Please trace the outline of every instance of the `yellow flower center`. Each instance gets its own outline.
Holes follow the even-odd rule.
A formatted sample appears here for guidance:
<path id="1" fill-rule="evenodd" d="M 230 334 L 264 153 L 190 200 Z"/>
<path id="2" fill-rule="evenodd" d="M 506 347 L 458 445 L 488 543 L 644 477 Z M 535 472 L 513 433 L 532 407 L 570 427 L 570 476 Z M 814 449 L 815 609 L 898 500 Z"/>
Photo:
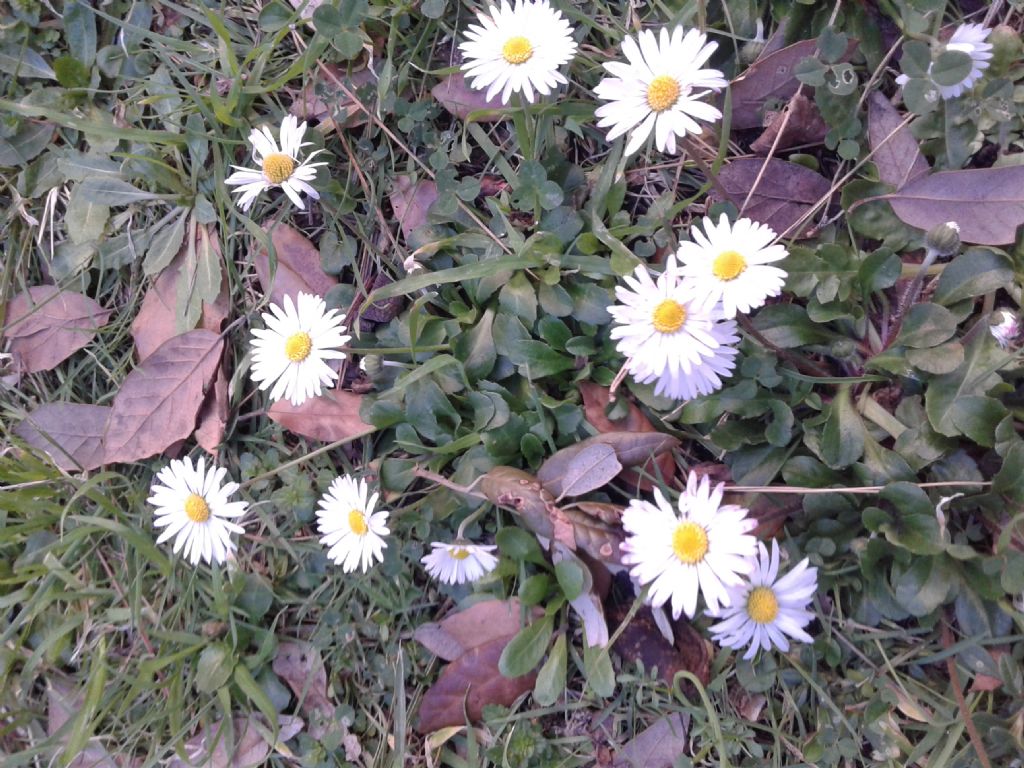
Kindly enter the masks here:
<path id="1" fill-rule="evenodd" d="M 353 533 L 359 536 L 365 535 L 368 530 L 368 526 L 365 514 L 359 510 L 354 509 L 349 512 L 348 519 L 349 526 Z"/>
<path id="2" fill-rule="evenodd" d="M 686 309 L 678 302 L 671 299 L 665 299 L 654 308 L 652 323 L 655 329 L 661 333 L 674 333 L 682 327 L 686 319 Z"/>
<path id="3" fill-rule="evenodd" d="M 736 278 L 746 270 L 747 266 L 747 262 L 739 252 L 730 250 L 721 253 L 714 260 L 712 266 L 712 271 L 715 276 L 721 280 L 726 281 L 730 281 Z"/>
<path id="4" fill-rule="evenodd" d="M 195 523 L 204 523 L 210 518 L 210 510 L 208 505 L 204 498 L 197 494 L 191 493 L 185 501 L 185 513 L 190 520 Z"/>
<path id="5" fill-rule="evenodd" d="M 527 38 L 522 36 L 517 36 L 509 39 L 502 48 L 502 57 L 510 64 L 521 64 L 529 60 L 532 56 L 534 51 L 533 47 Z"/>
<path id="6" fill-rule="evenodd" d="M 262 164 L 262 171 L 265 177 L 273 184 L 280 184 L 290 177 L 294 169 L 294 160 L 288 155 L 281 153 L 275 153 L 264 157 Z"/>
<path id="7" fill-rule="evenodd" d="M 460 561 L 465 560 L 470 554 L 469 550 L 459 547 L 461 548 L 455 548 L 449 549 L 449 555 L 454 559 Z"/>
<path id="8" fill-rule="evenodd" d="M 308 333 L 303 332 L 299 332 L 290 336 L 285 343 L 285 353 L 288 359 L 293 362 L 300 362 L 306 359 L 310 353 L 312 345 L 311 338 Z"/>
<path id="9" fill-rule="evenodd" d="M 662 112 L 673 106 L 678 99 L 681 91 L 680 84 L 676 79 L 666 75 L 661 75 L 654 78 L 648 86 L 646 99 L 649 106 L 654 112 Z"/>
<path id="10" fill-rule="evenodd" d="M 702 561 L 708 550 L 709 543 L 706 530 L 701 526 L 693 522 L 688 521 L 680 524 L 673 533 L 672 542 L 673 551 L 681 562 L 688 564 L 696 564 Z"/>
<path id="11" fill-rule="evenodd" d="M 753 621 L 759 624 L 769 624 L 775 619 L 779 611 L 778 601 L 772 589 L 768 587 L 761 586 L 753 589 L 747 598 L 747 613 Z"/>

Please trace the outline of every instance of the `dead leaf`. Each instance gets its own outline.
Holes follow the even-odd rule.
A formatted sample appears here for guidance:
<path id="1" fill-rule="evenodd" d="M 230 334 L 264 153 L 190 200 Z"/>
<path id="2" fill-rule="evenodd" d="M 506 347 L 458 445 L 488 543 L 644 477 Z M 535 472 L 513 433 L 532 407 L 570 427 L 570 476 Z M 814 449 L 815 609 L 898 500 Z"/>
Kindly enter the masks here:
<path id="1" fill-rule="evenodd" d="M 169 763 L 169 768 L 253 768 L 264 765 L 274 746 L 266 741 L 271 730 L 258 715 L 252 714 L 246 718 L 236 717 L 232 718 L 233 743 L 223 720 L 219 720 L 202 729 L 185 743 L 185 751 L 189 758 L 188 763 L 175 756 Z M 281 715 L 279 719 L 278 743 L 282 743 L 298 734 L 303 726 L 302 719 Z"/>
<path id="2" fill-rule="evenodd" d="M 321 69 L 328 71 L 354 95 L 365 85 L 375 82 L 376 78 L 372 71 L 367 68 L 350 73 L 332 64 L 320 64 L 320 68 L 314 69 L 309 80 L 289 109 L 290 113 L 303 120 L 323 121 L 330 118 L 335 128 L 352 128 L 365 124 L 368 120 L 366 114 L 337 84 L 331 77 L 325 76 Z M 318 6 L 321 0 L 314 0 Z"/>
<path id="3" fill-rule="evenodd" d="M 437 185 L 429 179 L 414 180 L 411 175 L 400 175 L 395 178 L 394 187 L 389 196 L 394 214 L 394 219 L 398 221 L 404 237 L 408 240 L 412 232 L 427 222 L 427 213 L 430 206 L 438 197 Z"/>
<path id="4" fill-rule="evenodd" d="M 872 159 L 877 169 L 880 180 L 893 186 L 898 190 L 911 181 L 927 173 L 931 169 L 919 148 L 919 144 L 907 125 L 901 126 L 904 117 L 881 92 L 875 91 L 869 96 L 867 126 L 869 145 L 873 152 Z"/>
<path id="5" fill-rule="evenodd" d="M 790 231 L 805 214 L 830 192 L 830 183 L 823 176 L 804 166 L 773 158 L 766 159 L 751 157 L 734 159 L 722 167 L 717 179 L 721 192 L 748 217 L 772 228 L 777 234 L 792 237 L 811 236 L 807 229 L 810 223 L 805 223 L 797 233 Z M 743 205 L 759 174 L 761 178 L 745 209 Z M 766 171 L 761 175 L 761 169 L 767 163 Z"/>
<path id="6" fill-rule="evenodd" d="M 730 686 L 728 693 L 728 699 L 730 703 L 740 716 L 751 722 L 756 722 L 760 719 L 768 700 L 762 693 L 752 693 L 738 684 Z"/>
<path id="7" fill-rule="evenodd" d="M 29 444 L 50 456 L 56 466 L 65 471 L 72 472 L 95 469 L 105 463 L 104 450 L 102 440 L 111 408 L 106 406 L 58 402 L 43 404 L 27 415 L 14 432 Z"/>
<path id="8" fill-rule="evenodd" d="M 613 646 L 614 650 L 627 661 L 641 661 L 645 669 L 649 671 L 657 666 L 658 678 L 670 685 L 678 671 L 688 671 L 694 674 L 703 685 L 707 685 L 710 680 L 711 655 L 701 634 L 683 617 L 672 622 L 674 644 L 668 642 L 658 628 L 650 608 L 645 605 L 627 625 Z M 606 614 L 611 627 L 619 627 L 631 607 L 625 601 L 606 605 Z M 683 681 L 684 690 L 693 689 L 687 682 Z"/>
<path id="9" fill-rule="evenodd" d="M 558 478 L 560 489 L 558 497 L 581 495 L 597 489 L 609 482 L 623 469 L 616 456 L 616 451 L 612 446 L 602 443 L 592 443 L 576 453 L 568 462 L 563 474 Z"/>
<path id="10" fill-rule="evenodd" d="M 606 445 L 612 448 L 619 463 L 624 466 L 634 466 L 643 465 L 654 457 L 667 452 L 679 445 L 679 441 L 672 436 L 656 432 L 634 432 L 616 431 L 599 434 L 560 450 L 547 459 L 537 473 L 537 478 L 556 499 L 565 493 L 564 481 L 578 456 L 594 445 Z"/>
<path id="11" fill-rule="evenodd" d="M 624 745 L 617 753 L 613 764 L 614 768 L 671 768 L 679 755 L 685 754 L 688 748 L 688 732 L 690 721 L 690 714 L 677 712 L 659 719 Z"/>
<path id="12" fill-rule="evenodd" d="M 414 638 L 437 656 L 447 661 L 453 661 L 470 649 L 499 637 L 509 638 L 515 635 L 522 627 L 521 608 L 518 598 L 504 600 L 491 599 L 476 603 L 462 611 L 451 613 L 439 622 L 429 622 L 421 625 L 414 631 Z M 534 620 L 544 612 L 536 606 L 531 610 Z"/>
<path id="13" fill-rule="evenodd" d="M 621 507 L 615 523 L 609 523 L 602 519 L 591 515 L 588 510 L 593 510 L 596 505 L 585 502 L 581 502 L 559 510 L 560 516 L 571 526 L 575 548 L 605 564 L 622 565 L 622 555 L 621 546 L 624 541 L 624 535 L 619 519 L 621 519 Z M 608 508 L 614 505 L 599 505 Z"/>
<path id="14" fill-rule="evenodd" d="M 283 399 L 276 401 L 268 411 L 268 417 L 293 433 L 325 442 L 353 439 L 373 432 L 375 428 L 362 421 L 359 412 L 362 396 L 338 389 L 328 389 L 321 396 L 308 399 L 298 407 Z"/>
<path id="15" fill-rule="evenodd" d="M 766 129 L 751 145 L 751 151 L 758 155 L 767 156 L 774 145 L 779 150 L 802 145 L 817 145 L 823 141 L 828 131 L 828 127 L 815 104 L 799 91 L 792 96 L 784 109 L 780 111 L 770 111 L 765 114 Z M 781 130 L 781 138 L 775 141 Z"/>
<path id="16" fill-rule="evenodd" d="M 336 708 L 327 697 L 327 673 L 319 650 L 309 644 L 296 641 L 284 641 L 278 647 L 277 654 L 272 664 L 273 672 L 286 682 L 298 700 L 300 712 L 305 714 L 309 722 L 309 734 L 316 739 L 321 738 L 333 723 Z"/>
<path id="17" fill-rule="evenodd" d="M 51 737 L 56 736 L 67 723 L 83 707 L 84 697 L 84 688 L 77 688 L 69 681 L 53 676 L 47 680 L 47 735 Z M 90 740 L 82 750 L 74 756 L 60 754 L 65 758 L 72 757 L 66 768 L 121 768 L 105 747 L 95 738 Z"/>
<path id="18" fill-rule="evenodd" d="M 498 660 L 511 637 L 498 637 L 471 649 L 445 667 L 435 683 L 421 699 L 416 730 L 423 735 L 449 726 L 465 725 L 467 717 L 471 721 L 480 721 L 485 705 L 511 706 L 519 696 L 533 689 L 537 675 L 536 671 L 516 678 L 506 678 L 498 670 Z"/>
<path id="19" fill-rule="evenodd" d="M 283 306 L 285 295 L 291 296 L 294 303 L 299 291 L 324 297 L 337 282 L 336 278 L 328 275 L 322 269 L 319 251 L 301 232 L 285 224 L 277 224 L 269 232 L 277 257 L 276 271 L 272 280 L 269 251 L 261 246 L 252 259 L 264 292 L 269 294 L 274 303 Z M 263 229 L 269 229 L 270 224 Z"/>
<path id="20" fill-rule="evenodd" d="M 229 411 L 228 392 L 228 380 L 223 365 L 218 367 L 212 387 L 207 391 L 206 396 L 198 414 L 198 425 L 194 434 L 196 442 L 210 454 L 216 456 L 223 440 Z"/>
<path id="21" fill-rule="evenodd" d="M 52 369 L 90 342 L 98 329 L 106 323 L 111 313 L 89 297 L 74 292 L 64 291 L 53 285 L 34 286 L 12 298 L 8 304 L 3 337 L 9 341 L 9 349 L 13 356 L 15 371 L 33 373 Z"/>
<path id="22" fill-rule="evenodd" d="M 204 330 L 195 330 L 168 340 L 126 377 L 114 399 L 104 438 L 106 463 L 135 461 L 162 452 L 175 441 L 187 438 L 195 429 L 197 415 L 204 398 L 204 393 L 216 371 L 224 342 L 217 334 Z"/>
<path id="23" fill-rule="evenodd" d="M 503 106 L 499 93 L 490 99 L 486 99 L 486 91 L 472 88 L 466 83 L 462 72 L 454 72 L 435 86 L 430 93 L 450 114 L 465 122 L 473 112 L 478 112 L 475 122 L 485 123 L 502 121 L 506 116 L 498 110 L 502 110 Z"/>
<path id="24" fill-rule="evenodd" d="M 406 302 L 405 296 L 394 296 L 389 298 L 379 299 L 373 302 L 360 312 L 359 317 L 361 330 L 365 332 L 373 331 L 374 324 L 387 323 L 399 315 Z M 385 272 L 378 272 L 369 288 L 371 294 L 377 290 L 394 282 Z M 368 296 L 361 292 L 358 299 L 358 303 L 361 307 Z"/>
<path id="25" fill-rule="evenodd" d="M 548 492 L 537 478 L 521 470 L 510 467 L 501 466 L 490 469 L 480 482 L 480 490 L 494 504 L 512 509 L 533 533 L 549 539 L 553 538 L 554 530 L 549 508 L 554 506 L 554 496 Z"/>

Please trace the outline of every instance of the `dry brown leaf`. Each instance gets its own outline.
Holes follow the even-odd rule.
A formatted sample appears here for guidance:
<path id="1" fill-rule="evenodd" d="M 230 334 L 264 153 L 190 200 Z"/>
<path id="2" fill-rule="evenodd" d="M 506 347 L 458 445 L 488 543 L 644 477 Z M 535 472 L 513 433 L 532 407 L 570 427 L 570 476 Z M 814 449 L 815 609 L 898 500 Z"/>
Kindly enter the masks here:
<path id="1" fill-rule="evenodd" d="M 822 142 L 828 130 L 827 126 L 814 102 L 805 97 L 800 91 L 792 96 L 784 109 L 777 112 L 768 112 L 765 116 L 766 127 L 762 133 L 751 145 L 751 151 L 759 155 L 767 155 L 774 146 L 779 150 L 802 145 L 816 145 Z M 775 142 L 781 130 L 781 137 Z"/>
<path id="2" fill-rule="evenodd" d="M 269 251 L 261 246 L 252 259 L 264 292 L 269 294 L 274 304 L 283 305 L 284 296 L 289 295 L 294 302 L 300 291 L 324 297 L 330 289 L 337 284 L 337 280 L 323 271 L 318 250 L 301 232 L 285 224 L 277 224 L 269 233 L 277 255 L 277 268 L 272 280 Z"/>
<path id="3" fill-rule="evenodd" d="M 104 438 L 106 463 L 136 461 L 164 451 L 169 445 L 192 434 L 205 391 L 217 369 L 224 341 L 217 334 L 204 330 L 195 330 L 168 340 L 127 376 L 114 399 Z"/>
<path id="4" fill-rule="evenodd" d="M 472 88 L 466 83 L 462 72 L 455 72 L 433 87 L 431 95 L 451 114 L 461 120 L 468 120 L 471 113 L 481 112 L 474 121 L 484 123 L 502 121 L 506 116 L 496 110 L 502 110 L 503 106 L 499 93 L 490 99 L 486 99 L 486 91 Z"/>
<path id="5" fill-rule="evenodd" d="M 470 649 L 499 637 L 510 638 L 520 630 L 522 624 L 520 603 L 516 597 L 506 600 L 491 599 L 476 603 L 464 610 L 449 614 L 439 622 L 428 622 L 418 627 L 414 633 L 414 638 L 437 656 L 447 661 L 453 661 Z M 531 611 L 535 620 L 544 612 L 535 606 Z"/>
<path id="6" fill-rule="evenodd" d="M 31 411 L 14 431 L 30 445 L 46 453 L 60 469 L 70 472 L 95 469 L 105 463 L 104 449 L 102 441 L 111 407 L 58 402 L 44 404 Z"/>
<path id="7" fill-rule="evenodd" d="M 328 71 L 341 81 L 352 94 L 356 95 L 359 88 L 375 81 L 374 73 L 367 68 L 349 74 L 344 70 L 332 64 L 321 64 L 320 68 L 314 69 L 309 80 L 289 109 L 290 113 L 304 120 L 322 121 L 331 119 L 335 128 L 353 128 L 367 123 L 367 115 L 337 84 L 331 77 L 326 76 L 322 70 Z"/>
<path id="8" fill-rule="evenodd" d="M 777 234 L 792 237 L 810 236 L 809 222 L 801 226 L 798 232 L 790 231 L 808 211 L 830 192 L 830 184 L 827 179 L 807 167 L 774 158 L 765 159 L 753 157 L 735 159 L 722 167 L 717 180 L 722 193 L 748 217 L 772 228 Z M 744 209 L 744 204 L 759 175 L 760 180 Z M 767 163 L 766 171 L 761 175 L 761 169 Z"/>
<path id="9" fill-rule="evenodd" d="M 71 682 L 53 675 L 47 682 L 47 736 L 54 737 L 80 709 L 84 701 L 84 688 L 76 688 Z M 121 768 L 108 751 L 97 739 L 92 739 L 76 756 L 58 754 L 65 758 L 71 758 L 66 768 Z"/>
<path id="10" fill-rule="evenodd" d="M 671 768 L 679 755 L 685 754 L 688 747 L 688 733 L 690 718 L 688 713 L 674 713 L 659 719 L 624 745 L 617 753 L 613 764 L 614 768 Z"/>
<path id="11" fill-rule="evenodd" d="M 288 641 L 280 643 L 272 667 L 273 671 L 288 685 L 300 703 L 300 711 L 306 715 L 309 722 L 308 731 L 313 738 L 319 739 L 333 724 L 335 707 L 327 697 L 327 673 L 319 650 L 309 644 L 296 641 Z"/>
<path id="12" fill-rule="evenodd" d="M 270 729 L 259 716 L 252 714 L 247 717 L 233 717 L 232 722 L 234 743 L 229 743 L 229 735 L 223 721 L 219 720 L 202 729 L 185 743 L 185 751 L 189 758 L 188 763 L 175 756 L 169 763 L 169 768 L 251 768 L 264 765 L 274 745 L 269 744 L 261 729 L 269 735 Z M 299 718 L 280 715 L 279 720 L 278 742 L 282 743 L 298 734 L 303 726 L 303 721 Z"/>
<path id="13" fill-rule="evenodd" d="M 321 396 L 308 399 L 298 407 L 283 399 L 276 401 L 268 411 L 268 416 L 283 427 L 296 434 L 326 442 L 352 439 L 374 432 L 374 427 L 363 422 L 359 415 L 362 396 L 342 390 L 328 389 Z"/>
<path id="14" fill-rule="evenodd" d="M 644 465 L 656 456 L 669 452 L 679 444 L 678 440 L 671 436 L 656 432 L 636 432 L 615 431 L 602 433 L 560 450 L 546 460 L 537 473 L 537 478 L 551 494 L 557 498 L 565 491 L 564 483 L 578 456 L 589 450 L 594 444 L 606 445 L 612 448 L 619 463 L 627 467 Z"/>
<path id="15" fill-rule="evenodd" d="M 931 169 L 919 148 L 919 144 L 907 125 L 901 126 L 904 117 L 881 92 L 875 91 L 869 96 L 867 126 L 869 145 L 873 153 L 872 159 L 877 169 L 880 180 L 899 189 L 909 182 L 927 173 Z"/>
<path id="16" fill-rule="evenodd" d="M 413 231 L 427 222 L 427 213 L 430 206 L 438 197 L 437 185 L 429 179 L 421 179 L 414 181 L 412 177 L 407 175 L 401 175 L 396 177 L 393 188 L 389 196 L 394 213 L 394 219 L 398 221 L 404 237 L 408 239 Z"/>
<path id="17" fill-rule="evenodd" d="M 668 642 L 658 628 L 650 608 L 645 606 L 633 618 L 623 631 L 613 646 L 614 650 L 625 659 L 631 661 L 641 661 L 647 671 L 657 666 L 659 678 L 670 685 L 678 671 L 688 671 L 694 674 L 703 686 L 710 682 L 710 670 L 711 656 L 701 634 L 683 617 L 672 622 L 674 645 Z M 610 627 L 617 627 L 628 613 L 630 605 L 624 602 L 617 602 L 606 607 L 606 613 Z M 688 684 L 683 681 L 684 690 L 688 690 Z"/>
<path id="18" fill-rule="evenodd" d="M 69 291 L 61 291 L 57 286 L 45 285 L 30 288 L 12 298 L 8 304 L 3 335 L 9 342 L 9 349 L 13 356 L 15 371 L 29 373 L 50 370 L 90 342 L 98 329 L 106 323 L 111 313 L 89 297 Z"/>
<path id="19" fill-rule="evenodd" d="M 216 456 L 220 445 L 223 441 L 229 410 L 228 393 L 228 380 L 223 366 L 219 366 L 212 386 L 207 393 L 198 415 L 198 424 L 194 435 L 196 442 L 210 454 Z"/>

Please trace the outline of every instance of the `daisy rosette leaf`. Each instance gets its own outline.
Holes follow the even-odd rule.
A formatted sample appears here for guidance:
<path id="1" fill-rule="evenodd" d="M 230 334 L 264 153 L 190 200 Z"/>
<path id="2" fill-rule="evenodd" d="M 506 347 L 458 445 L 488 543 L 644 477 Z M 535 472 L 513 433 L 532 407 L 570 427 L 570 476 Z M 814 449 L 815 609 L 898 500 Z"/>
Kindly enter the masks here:
<path id="1" fill-rule="evenodd" d="M 229 502 L 228 498 L 238 490 L 239 485 L 233 482 L 223 483 L 228 470 L 211 466 L 207 472 L 204 458 L 200 458 L 195 466 L 187 456 L 184 460 L 173 460 L 156 475 L 148 502 L 156 507 L 154 527 L 164 529 L 157 539 L 158 545 L 174 537 L 173 553 L 186 556 L 192 565 L 197 565 L 201 559 L 210 564 L 223 564 L 237 548 L 230 534 L 243 532 L 242 527 L 231 521 L 245 515 L 248 503 L 243 501 Z"/>
<path id="2" fill-rule="evenodd" d="M 318 296 L 299 292 L 296 305 L 290 296 L 285 296 L 283 308 L 275 304 L 270 304 L 270 312 L 262 314 L 266 329 L 252 329 L 252 378 L 264 390 L 271 388 L 270 397 L 273 402 L 285 397 L 294 405 L 299 406 L 309 398 L 321 395 L 323 385 L 331 385 L 339 375 L 325 361 L 345 359 L 346 354 L 340 350 L 352 337 L 343 333 L 345 329 L 335 309 L 327 311 L 325 301 Z"/>
<path id="3" fill-rule="evenodd" d="M 317 512 L 318 530 L 322 535 L 320 542 L 328 548 L 328 557 L 342 568 L 345 573 L 353 572 L 358 566 L 364 573 L 376 562 L 383 561 L 383 550 L 388 546 L 383 538 L 391 532 L 385 524 L 390 513 L 385 510 L 374 511 L 379 499 L 379 493 L 370 494 L 365 480 L 345 476 L 337 477 L 320 500 Z"/>
<path id="4" fill-rule="evenodd" d="M 309 184 L 316 176 L 316 167 L 327 165 L 326 162 L 309 162 L 323 150 L 316 150 L 300 161 L 299 156 L 302 148 L 312 143 L 302 141 L 307 127 L 305 122 L 299 124 L 296 116 L 288 115 L 283 119 L 280 131 L 280 147 L 267 126 L 263 126 L 252 130 L 249 136 L 253 160 L 259 167 L 255 169 L 232 165 L 237 171 L 225 180 L 225 185 L 238 187 L 231 192 L 240 195 L 236 202 L 242 211 L 248 211 L 257 197 L 266 190 L 275 187 L 280 187 L 294 204 L 302 211 L 306 208 L 300 195 L 304 194 L 314 199 L 319 199 L 319 193 Z"/>
<path id="5" fill-rule="evenodd" d="M 677 399 L 691 399 L 714 392 L 722 387 L 722 377 L 729 377 L 734 368 L 737 351 L 732 345 L 739 341 L 735 320 L 724 320 L 719 303 L 704 297 L 697 297 L 686 283 L 680 279 L 674 257 L 670 257 L 662 274 L 655 281 L 645 266 L 638 266 L 633 275 L 624 278 L 626 285 L 615 288 L 619 303 L 608 309 L 616 325 L 611 332 L 611 338 L 617 341 L 617 349 L 627 357 L 627 369 L 638 383 L 655 383 L 655 393 Z"/>
<path id="6" fill-rule="evenodd" d="M 770 264 L 785 258 L 789 254 L 784 246 L 772 243 L 777 234 L 767 226 L 743 217 L 731 225 L 726 215 L 722 214 L 717 225 L 709 218 L 703 219 L 703 232 L 696 226 L 691 228 L 691 236 L 695 242 L 681 242 L 677 255 L 679 265 L 678 272 L 692 288 L 695 294 L 713 302 L 721 301 L 724 318 L 734 318 L 738 312 L 747 313 L 763 305 L 767 298 L 780 295 L 787 275 L 785 271 Z"/>
<path id="7" fill-rule="evenodd" d="M 717 48 L 717 43 L 708 43 L 705 34 L 695 29 L 685 32 L 681 25 L 670 31 L 663 27 L 657 36 L 650 30 L 643 30 L 636 39 L 628 37 L 623 41 L 622 50 L 629 63 L 608 62 L 603 65 L 612 76 L 602 80 L 595 89 L 595 95 L 609 103 L 597 108 L 598 127 L 611 129 L 607 136 L 608 142 L 630 133 L 625 150 L 627 156 L 639 150 L 653 132 L 658 151 L 676 153 L 677 139 L 702 132 L 699 122 L 713 123 L 721 119 L 722 113 L 715 107 L 700 100 L 711 93 L 719 91 L 728 84 L 719 70 L 702 67 Z"/>
<path id="8" fill-rule="evenodd" d="M 466 40 L 459 46 L 464 58 L 462 69 L 472 88 L 479 90 L 487 89 L 485 97 L 489 100 L 500 92 L 502 102 L 507 104 L 513 93 L 522 93 L 529 102 L 534 102 L 534 92 L 546 96 L 560 84 L 567 84 L 568 80 L 557 70 L 573 58 L 577 49 L 572 27 L 557 9 L 552 8 L 548 0 L 517 0 L 514 6 L 505 0 L 499 6 L 493 5 L 485 12 L 478 12 L 478 24 L 471 25 L 466 32 Z"/>
<path id="9" fill-rule="evenodd" d="M 462 541 L 456 541 L 455 543 L 431 542 L 432 551 L 420 560 L 430 576 L 446 584 L 462 584 L 476 581 L 495 569 L 498 563 L 498 558 L 491 554 L 497 547 L 492 545 L 477 545 Z"/>
<path id="10" fill-rule="evenodd" d="M 699 593 L 703 595 L 706 606 L 711 610 L 730 603 L 729 587 L 740 587 L 753 565 L 752 557 L 756 551 L 756 540 L 750 533 L 757 523 L 747 517 L 748 510 L 739 506 L 721 504 L 725 484 L 719 484 L 712 490 L 707 476 L 699 480 L 691 471 L 686 489 L 678 501 L 678 514 L 658 488 L 654 490 L 654 503 L 634 499 L 622 514 L 622 525 L 628 536 L 622 547 L 624 564 L 631 566 L 630 575 L 642 586 L 650 585 L 648 601 L 655 608 L 670 602 L 674 619 L 684 613 L 691 619 L 696 613 Z"/>
<path id="11" fill-rule="evenodd" d="M 720 645 L 737 650 L 750 645 L 743 658 L 748 660 L 754 658 L 759 649 L 769 650 L 774 647 L 786 653 L 790 646 L 790 639 L 809 644 L 814 640 L 804 629 L 815 617 L 808 608 L 817 590 L 817 568 L 807 566 L 809 562 L 806 557 L 784 576 L 779 577 L 780 554 L 777 541 L 773 540 L 770 554 L 764 544 L 760 542 L 756 566 L 743 585 L 729 589 L 729 605 L 708 612 L 709 616 L 723 619 L 710 627 L 713 639 Z"/>

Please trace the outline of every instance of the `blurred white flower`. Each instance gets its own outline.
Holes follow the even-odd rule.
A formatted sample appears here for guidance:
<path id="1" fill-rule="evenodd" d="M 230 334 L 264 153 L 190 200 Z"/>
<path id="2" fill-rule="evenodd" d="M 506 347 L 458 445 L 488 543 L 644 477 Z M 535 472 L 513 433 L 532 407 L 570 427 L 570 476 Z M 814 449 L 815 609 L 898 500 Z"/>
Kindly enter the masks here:
<path id="1" fill-rule="evenodd" d="M 970 72 L 958 82 L 946 84 L 938 83 L 933 75 L 935 62 L 929 65 L 929 78 L 943 99 L 947 100 L 959 97 L 963 93 L 973 87 L 988 67 L 993 56 L 991 43 L 986 42 L 991 30 L 980 24 L 964 24 L 957 28 L 945 45 L 942 50 L 966 54 L 971 60 Z M 902 74 L 895 79 L 900 86 L 906 85 L 910 78 L 906 74 Z"/>
<path id="2" fill-rule="evenodd" d="M 990 332 L 1002 348 L 1007 348 L 1017 339 L 1021 332 L 1021 327 L 1018 316 L 1012 311 L 1007 309 L 1001 309 L 993 313 L 990 328 Z"/>
<path id="3" fill-rule="evenodd" d="M 420 560 L 430 576 L 448 584 L 460 584 L 476 581 L 494 569 L 498 563 L 498 558 L 489 553 L 497 548 L 492 545 L 477 545 L 457 540 L 455 543 L 435 542 L 431 543 L 432 551 Z"/>
<path id="4" fill-rule="evenodd" d="M 383 560 L 383 551 L 387 546 L 383 539 L 390 531 L 385 524 L 389 514 L 386 510 L 374 511 L 380 495 L 375 492 L 370 496 L 365 479 L 357 480 L 347 475 L 336 477 L 320 501 L 317 512 L 318 529 L 322 535 L 320 542 L 329 548 L 327 555 L 347 573 L 359 567 L 364 573 L 377 561 Z"/>

